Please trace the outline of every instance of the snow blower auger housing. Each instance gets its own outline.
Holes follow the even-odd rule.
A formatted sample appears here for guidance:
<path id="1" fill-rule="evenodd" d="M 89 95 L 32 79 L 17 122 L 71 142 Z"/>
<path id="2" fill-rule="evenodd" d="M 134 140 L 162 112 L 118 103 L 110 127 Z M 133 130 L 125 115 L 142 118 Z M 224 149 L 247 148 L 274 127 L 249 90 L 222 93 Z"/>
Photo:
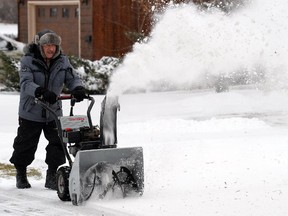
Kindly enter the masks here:
<path id="1" fill-rule="evenodd" d="M 65 201 L 72 201 L 73 205 L 78 205 L 90 198 L 93 192 L 100 199 L 105 198 L 109 193 L 114 197 L 123 197 L 135 195 L 142 195 L 144 190 L 143 147 L 117 148 L 117 111 L 119 108 L 118 99 L 115 97 L 105 97 L 101 104 L 100 122 L 100 126 L 93 126 L 90 113 L 95 102 L 94 98 L 88 95 L 86 99 L 90 101 L 87 111 L 87 115 L 74 115 L 73 110 L 76 100 L 69 95 L 65 95 L 58 98 L 60 100 L 70 99 L 70 116 L 64 116 L 58 117 L 54 111 L 43 101 L 38 98 L 34 101 L 51 113 L 54 117 L 57 127 L 59 136 L 62 143 L 63 149 L 69 165 L 58 168 L 57 175 L 57 193 L 60 200 Z M 70 155 L 73 155 L 73 160 Z"/>

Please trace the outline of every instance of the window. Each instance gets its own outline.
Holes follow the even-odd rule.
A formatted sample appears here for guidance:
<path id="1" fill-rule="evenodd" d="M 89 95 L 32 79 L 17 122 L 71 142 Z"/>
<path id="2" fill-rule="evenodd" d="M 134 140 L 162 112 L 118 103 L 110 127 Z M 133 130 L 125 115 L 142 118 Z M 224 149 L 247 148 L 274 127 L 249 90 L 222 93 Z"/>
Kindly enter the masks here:
<path id="1" fill-rule="evenodd" d="M 50 8 L 50 17 L 57 17 L 57 8 Z"/>
<path id="2" fill-rule="evenodd" d="M 62 16 L 63 18 L 66 17 L 68 18 L 69 16 L 69 9 L 67 8 L 62 8 Z"/>
<path id="3" fill-rule="evenodd" d="M 45 17 L 45 8 L 38 8 L 38 17 Z"/>

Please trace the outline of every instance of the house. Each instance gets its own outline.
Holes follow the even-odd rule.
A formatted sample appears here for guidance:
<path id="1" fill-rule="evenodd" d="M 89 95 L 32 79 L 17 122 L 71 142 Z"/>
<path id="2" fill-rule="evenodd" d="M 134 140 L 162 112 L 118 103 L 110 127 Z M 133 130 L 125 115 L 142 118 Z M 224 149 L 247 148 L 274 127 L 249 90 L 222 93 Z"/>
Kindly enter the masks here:
<path id="1" fill-rule="evenodd" d="M 18 41 L 28 43 L 32 41 L 36 33 L 46 28 L 53 30 L 59 34 L 62 38 L 62 47 L 65 54 L 72 55 L 83 58 L 93 60 L 98 60 L 104 56 L 121 57 L 131 50 L 133 45 L 137 39 L 148 35 L 151 30 L 153 12 L 162 8 L 163 4 L 169 4 L 170 0 L 18 0 Z M 199 3 L 212 0 L 172 0 L 176 3 L 187 2 Z"/>
<path id="2" fill-rule="evenodd" d="M 62 38 L 62 47 L 65 54 L 72 55 L 87 59 L 94 60 L 100 59 L 103 56 L 109 56 L 120 57 L 131 50 L 133 44 L 138 36 L 149 33 L 149 17 L 144 14 L 142 4 L 146 1 L 130 0 L 18 0 L 18 40 L 25 43 L 33 41 L 34 35 L 43 29 L 48 28 L 58 33 Z"/>

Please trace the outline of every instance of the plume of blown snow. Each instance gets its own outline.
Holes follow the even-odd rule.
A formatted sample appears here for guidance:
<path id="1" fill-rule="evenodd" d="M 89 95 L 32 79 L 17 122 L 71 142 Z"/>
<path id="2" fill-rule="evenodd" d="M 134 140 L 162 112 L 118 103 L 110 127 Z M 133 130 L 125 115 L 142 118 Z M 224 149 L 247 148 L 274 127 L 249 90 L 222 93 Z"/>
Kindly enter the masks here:
<path id="1" fill-rule="evenodd" d="M 181 87 L 188 83 L 193 83 L 199 85 L 206 85 L 205 78 L 208 74 L 215 76 L 226 74 L 232 74 L 238 71 L 244 71 L 253 75 L 261 68 L 261 73 L 265 72 L 265 76 L 266 82 L 270 82 L 275 86 L 285 86 L 287 82 L 288 30 L 288 16 L 285 10 L 288 6 L 288 2 L 284 0 L 273 1 L 267 0 L 251 0 L 242 8 L 228 14 L 216 9 L 207 11 L 199 10 L 194 4 L 185 4 L 181 6 L 168 8 L 159 20 L 152 31 L 150 39 L 145 43 L 138 43 L 134 45 L 133 52 L 129 53 L 125 58 L 122 65 L 117 69 L 111 79 L 110 91 L 119 94 L 132 89 L 141 89 L 148 90 L 158 85 L 163 85 L 167 84 Z"/>

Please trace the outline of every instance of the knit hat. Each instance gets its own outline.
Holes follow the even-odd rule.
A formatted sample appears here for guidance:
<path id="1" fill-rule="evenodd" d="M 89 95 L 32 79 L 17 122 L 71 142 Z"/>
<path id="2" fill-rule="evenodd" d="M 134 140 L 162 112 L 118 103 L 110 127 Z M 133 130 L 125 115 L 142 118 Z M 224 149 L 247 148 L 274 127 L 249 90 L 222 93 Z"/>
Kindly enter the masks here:
<path id="1" fill-rule="evenodd" d="M 57 57 L 60 53 L 61 47 L 60 48 L 61 42 L 61 37 L 58 35 L 53 31 L 48 29 L 44 29 L 36 34 L 34 39 L 34 43 L 38 45 L 41 53 L 42 57 L 45 58 L 45 55 L 43 51 L 41 46 L 48 44 L 51 44 L 56 45 L 56 52 L 53 58 Z"/>

